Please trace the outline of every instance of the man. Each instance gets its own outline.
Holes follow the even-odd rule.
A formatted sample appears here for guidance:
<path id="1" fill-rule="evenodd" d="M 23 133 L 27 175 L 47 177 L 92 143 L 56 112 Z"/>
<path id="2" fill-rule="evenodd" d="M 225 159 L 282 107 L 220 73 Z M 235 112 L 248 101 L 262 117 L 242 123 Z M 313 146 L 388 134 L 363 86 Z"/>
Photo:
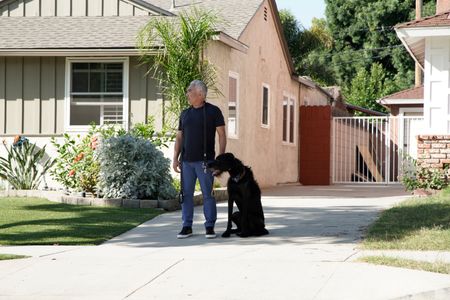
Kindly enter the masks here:
<path id="1" fill-rule="evenodd" d="M 194 207 L 193 202 L 193 197 L 196 180 L 198 177 L 203 196 L 203 208 L 205 219 L 206 238 L 215 238 L 214 226 L 217 218 L 217 213 L 216 202 L 212 194 L 213 182 L 214 178 L 210 170 L 206 169 L 206 163 L 215 158 L 215 133 L 218 132 L 219 142 L 219 154 L 225 153 L 226 139 L 224 118 L 220 109 L 216 106 L 206 102 L 207 90 L 205 83 L 199 80 L 194 80 L 190 84 L 187 90 L 187 98 L 191 106 L 183 111 L 180 116 L 178 132 L 177 131 L 173 160 L 173 168 L 178 174 L 181 170 L 182 184 L 182 216 L 183 226 L 181 232 L 176 237 L 180 239 L 192 236 L 193 211 Z"/>

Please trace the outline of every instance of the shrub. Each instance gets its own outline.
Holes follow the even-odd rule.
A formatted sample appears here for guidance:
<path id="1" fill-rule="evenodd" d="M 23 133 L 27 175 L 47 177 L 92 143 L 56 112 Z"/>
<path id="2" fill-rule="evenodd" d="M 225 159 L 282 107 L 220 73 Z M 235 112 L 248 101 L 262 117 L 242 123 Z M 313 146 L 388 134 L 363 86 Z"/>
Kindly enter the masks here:
<path id="1" fill-rule="evenodd" d="M 83 137 L 78 136 L 75 138 L 67 134 L 64 134 L 64 141 L 60 144 L 53 138 L 51 142 L 55 147 L 59 156 L 55 165 L 51 172 L 55 180 L 65 186 L 66 188 L 78 191 L 84 191 L 94 193 L 97 189 L 98 178 L 100 170 L 99 168 L 99 164 L 96 158 L 96 149 L 98 146 L 98 137 L 94 135 L 95 131 L 91 129 L 87 135 Z"/>
<path id="2" fill-rule="evenodd" d="M 406 190 L 411 191 L 421 188 L 426 189 L 440 190 L 448 186 L 449 179 L 448 172 L 447 168 L 443 170 L 436 169 L 430 168 L 426 168 L 418 165 L 416 160 L 409 156 L 405 156 L 402 163 L 402 173 L 399 177 L 400 180 L 405 187 Z"/>
<path id="3" fill-rule="evenodd" d="M 28 139 L 22 136 L 16 136 L 12 146 L 8 146 L 4 140 L 3 144 L 7 152 L 7 159 L 0 157 L 0 178 L 4 179 L 10 183 L 15 189 L 23 189 L 27 190 L 32 189 L 37 189 L 45 173 L 51 168 L 54 163 L 54 160 L 49 158 L 45 159 L 45 146 L 40 149 L 34 143 L 30 143 Z"/>
<path id="4" fill-rule="evenodd" d="M 164 157 L 162 153 L 148 140 L 134 136 L 130 134 L 108 138 L 100 144 L 98 156 L 100 164 L 100 179 L 102 190 L 106 197 L 113 198 L 154 199 L 170 199 L 175 198 L 176 192 L 173 186 L 170 174 L 170 161 Z"/>

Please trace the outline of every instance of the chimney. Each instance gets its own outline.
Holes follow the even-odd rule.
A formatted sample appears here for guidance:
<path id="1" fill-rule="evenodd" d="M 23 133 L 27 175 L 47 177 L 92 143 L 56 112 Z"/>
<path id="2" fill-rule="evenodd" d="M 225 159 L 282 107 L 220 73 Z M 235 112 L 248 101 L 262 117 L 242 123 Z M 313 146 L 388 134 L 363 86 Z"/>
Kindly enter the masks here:
<path id="1" fill-rule="evenodd" d="M 176 0 L 172 0 L 172 4 L 170 10 L 174 10 L 176 6 L 176 2 L 175 4 Z"/>
<path id="2" fill-rule="evenodd" d="M 437 0 L 436 9 L 436 14 L 440 14 L 445 12 L 450 11 L 450 0 Z"/>

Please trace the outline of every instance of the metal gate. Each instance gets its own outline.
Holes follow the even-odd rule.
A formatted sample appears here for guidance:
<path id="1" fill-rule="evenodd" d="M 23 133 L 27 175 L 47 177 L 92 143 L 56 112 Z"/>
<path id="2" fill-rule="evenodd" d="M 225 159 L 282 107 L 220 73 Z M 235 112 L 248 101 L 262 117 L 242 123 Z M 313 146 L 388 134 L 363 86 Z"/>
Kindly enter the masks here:
<path id="1" fill-rule="evenodd" d="M 406 155 L 417 158 L 417 143 L 416 138 L 422 125 L 423 117 L 411 117 L 403 116 L 401 117 L 334 117 L 332 121 L 332 179 L 333 183 L 379 183 L 386 184 L 398 182 L 398 177 L 401 173 L 402 162 Z"/>

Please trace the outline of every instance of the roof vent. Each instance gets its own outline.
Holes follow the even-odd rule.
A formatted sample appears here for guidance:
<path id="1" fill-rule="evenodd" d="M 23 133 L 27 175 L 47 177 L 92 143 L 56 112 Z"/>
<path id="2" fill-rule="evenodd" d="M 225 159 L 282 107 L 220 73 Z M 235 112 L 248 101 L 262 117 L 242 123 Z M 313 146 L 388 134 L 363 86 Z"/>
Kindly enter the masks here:
<path id="1" fill-rule="evenodd" d="M 264 20 L 267 21 L 267 17 L 268 11 L 266 5 L 264 8 Z"/>

